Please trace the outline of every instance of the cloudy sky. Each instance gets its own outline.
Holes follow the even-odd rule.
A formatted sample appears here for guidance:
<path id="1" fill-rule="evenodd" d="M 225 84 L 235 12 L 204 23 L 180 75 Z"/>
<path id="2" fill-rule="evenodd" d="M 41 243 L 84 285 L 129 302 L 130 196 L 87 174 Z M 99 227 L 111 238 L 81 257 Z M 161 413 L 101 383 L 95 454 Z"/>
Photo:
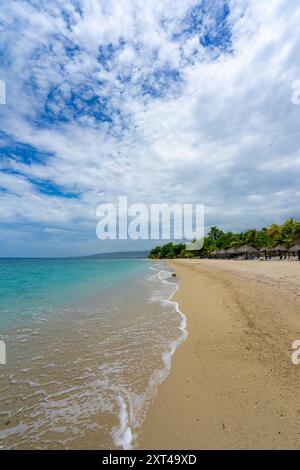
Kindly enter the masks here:
<path id="1" fill-rule="evenodd" d="M 288 217 L 300 218 L 300 106 L 292 103 L 292 83 L 300 78 L 300 5 L 298 0 L 144 0 L 12 0 L 2 3 L 0 11 L 1 44 L 0 79 L 6 81 L 7 103 L 0 106 L 0 256 L 58 256 L 147 247 L 146 242 L 101 242 L 96 237 L 96 208 L 101 202 L 115 202 L 119 195 L 127 195 L 130 202 L 146 203 L 171 202 L 204 203 L 206 210 L 206 225 L 217 225 L 224 229 L 238 230 L 282 221 Z"/>

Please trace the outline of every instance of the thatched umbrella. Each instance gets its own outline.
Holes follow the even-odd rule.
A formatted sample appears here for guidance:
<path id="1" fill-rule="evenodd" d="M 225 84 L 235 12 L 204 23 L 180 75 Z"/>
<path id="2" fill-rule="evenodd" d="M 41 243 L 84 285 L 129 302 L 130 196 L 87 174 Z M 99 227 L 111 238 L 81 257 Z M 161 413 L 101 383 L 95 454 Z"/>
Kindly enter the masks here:
<path id="1" fill-rule="evenodd" d="M 300 251 L 300 243 L 297 243 L 297 244 L 290 248 L 289 251 L 293 253 Z"/>
<path id="2" fill-rule="evenodd" d="M 227 252 L 225 249 L 221 249 L 218 253 L 219 256 L 224 257 L 225 257 L 225 256 Z"/>
<path id="3" fill-rule="evenodd" d="M 281 245 L 279 245 L 277 246 L 273 248 L 272 247 L 272 252 L 277 253 L 279 254 L 280 258 L 283 256 L 281 255 L 288 252 L 288 250 L 285 246 Z"/>
<path id="4" fill-rule="evenodd" d="M 259 254 L 264 254 L 266 258 L 267 255 L 271 255 L 272 251 L 272 248 L 268 247 L 264 247 L 259 250 Z"/>
<path id="5" fill-rule="evenodd" d="M 264 247 L 260 249 L 259 252 L 262 253 L 270 253 L 272 252 L 272 248 L 268 247 Z"/>
<path id="6" fill-rule="evenodd" d="M 238 253 L 243 254 L 248 258 L 249 255 L 256 255 L 258 254 L 258 250 L 254 247 L 249 245 L 245 245 L 243 246 L 238 248 L 237 251 Z"/>
<path id="7" fill-rule="evenodd" d="M 298 243 L 289 249 L 289 252 L 295 255 L 298 254 L 298 259 L 300 259 L 300 240 Z"/>
<path id="8" fill-rule="evenodd" d="M 277 246 L 273 248 L 272 247 L 272 251 L 281 252 L 279 253 L 287 252 L 288 250 L 285 246 L 281 245 L 279 245 Z"/>
<path id="9" fill-rule="evenodd" d="M 234 257 L 236 255 L 240 254 L 238 250 L 236 249 L 238 248 L 231 247 L 233 248 L 229 248 L 226 252 L 230 257 Z"/>

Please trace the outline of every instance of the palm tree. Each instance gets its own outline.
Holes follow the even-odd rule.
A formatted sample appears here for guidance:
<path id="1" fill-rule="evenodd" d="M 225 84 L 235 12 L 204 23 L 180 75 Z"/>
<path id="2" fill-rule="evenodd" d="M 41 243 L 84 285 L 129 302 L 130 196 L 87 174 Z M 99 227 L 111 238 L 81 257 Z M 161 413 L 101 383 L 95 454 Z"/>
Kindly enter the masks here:
<path id="1" fill-rule="evenodd" d="M 293 236 L 294 234 L 294 242 L 297 242 L 300 238 L 300 222 L 295 222 L 294 227 Z"/>
<path id="2" fill-rule="evenodd" d="M 285 247 L 289 248 L 293 246 L 294 242 L 294 237 L 291 235 L 287 235 L 289 234 L 282 236 L 282 242 Z"/>
<path id="3" fill-rule="evenodd" d="M 256 240 L 258 232 L 254 229 L 250 230 L 248 230 L 244 235 L 244 240 L 245 244 L 253 246 L 254 245 L 255 245 Z"/>
<path id="4" fill-rule="evenodd" d="M 291 234 L 293 233 L 296 222 L 292 219 L 289 219 L 285 221 L 281 228 L 282 235 L 283 234 L 287 234 L 287 233 Z"/>
<path id="5" fill-rule="evenodd" d="M 278 224 L 272 224 L 267 230 L 267 235 L 274 240 L 274 243 L 276 243 L 280 242 L 282 233 L 281 232 L 281 226 Z"/>
<path id="6" fill-rule="evenodd" d="M 259 249 L 265 247 L 269 247 L 271 244 L 271 240 L 269 236 L 267 234 L 267 230 L 265 229 L 262 230 L 257 232 L 256 237 L 255 235 L 255 240 L 254 244 L 255 248 Z"/>
<path id="7" fill-rule="evenodd" d="M 282 226 L 282 236 L 283 242 L 287 247 L 291 247 L 296 240 L 300 237 L 300 223 L 295 221 L 292 219 L 287 219 Z"/>
<path id="8" fill-rule="evenodd" d="M 232 240 L 230 244 L 230 248 L 237 248 L 243 245 L 243 234 L 234 234 Z"/>
<path id="9" fill-rule="evenodd" d="M 208 233 L 208 237 L 212 238 L 215 241 L 223 235 L 225 234 L 218 228 L 214 226 L 210 228 L 210 232 Z"/>

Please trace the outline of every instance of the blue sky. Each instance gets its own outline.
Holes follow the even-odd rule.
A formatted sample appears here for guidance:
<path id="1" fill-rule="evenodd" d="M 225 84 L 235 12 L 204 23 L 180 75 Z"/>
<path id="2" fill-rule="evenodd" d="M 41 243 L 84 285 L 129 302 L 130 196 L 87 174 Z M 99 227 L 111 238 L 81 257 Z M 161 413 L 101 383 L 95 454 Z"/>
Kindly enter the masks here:
<path id="1" fill-rule="evenodd" d="M 276 0 L 266 3 L 259 0 L 120 0 L 116 1 L 88 0 L 12 0 L 1 6 L 0 79 L 7 83 L 7 104 L 0 107 L 0 256 L 57 256 L 119 250 L 148 248 L 152 242 L 102 242 L 96 239 L 96 208 L 102 202 L 116 202 L 119 195 L 126 195 L 132 203 L 180 202 L 203 203 L 206 208 L 206 224 L 234 230 L 265 226 L 274 221 L 280 222 L 289 217 L 300 218 L 299 200 L 300 154 L 299 146 L 300 108 L 292 103 L 292 82 L 300 79 L 300 6 L 297 0 Z"/>

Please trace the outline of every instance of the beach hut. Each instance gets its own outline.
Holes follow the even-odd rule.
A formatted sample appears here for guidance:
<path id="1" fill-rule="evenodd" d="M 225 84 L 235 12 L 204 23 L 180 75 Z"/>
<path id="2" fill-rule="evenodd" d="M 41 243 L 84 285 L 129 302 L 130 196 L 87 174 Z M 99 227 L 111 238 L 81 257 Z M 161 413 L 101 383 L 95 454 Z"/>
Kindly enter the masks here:
<path id="1" fill-rule="evenodd" d="M 244 245 L 244 246 L 237 248 L 238 255 L 239 254 L 240 254 L 244 255 L 246 259 L 249 259 L 249 257 L 257 257 L 258 255 L 258 251 L 255 247 L 248 245 Z"/>
<path id="2" fill-rule="evenodd" d="M 297 244 L 290 248 L 289 251 L 293 256 L 297 256 L 298 254 L 298 258 L 300 261 L 300 241 L 298 241 Z"/>
<path id="3" fill-rule="evenodd" d="M 218 253 L 218 257 L 219 257 L 224 259 L 226 255 L 227 251 L 225 249 L 221 249 Z"/>
<path id="4" fill-rule="evenodd" d="M 215 258 L 218 254 L 218 250 L 213 250 L 210 254 L 210 256 Z"/>

